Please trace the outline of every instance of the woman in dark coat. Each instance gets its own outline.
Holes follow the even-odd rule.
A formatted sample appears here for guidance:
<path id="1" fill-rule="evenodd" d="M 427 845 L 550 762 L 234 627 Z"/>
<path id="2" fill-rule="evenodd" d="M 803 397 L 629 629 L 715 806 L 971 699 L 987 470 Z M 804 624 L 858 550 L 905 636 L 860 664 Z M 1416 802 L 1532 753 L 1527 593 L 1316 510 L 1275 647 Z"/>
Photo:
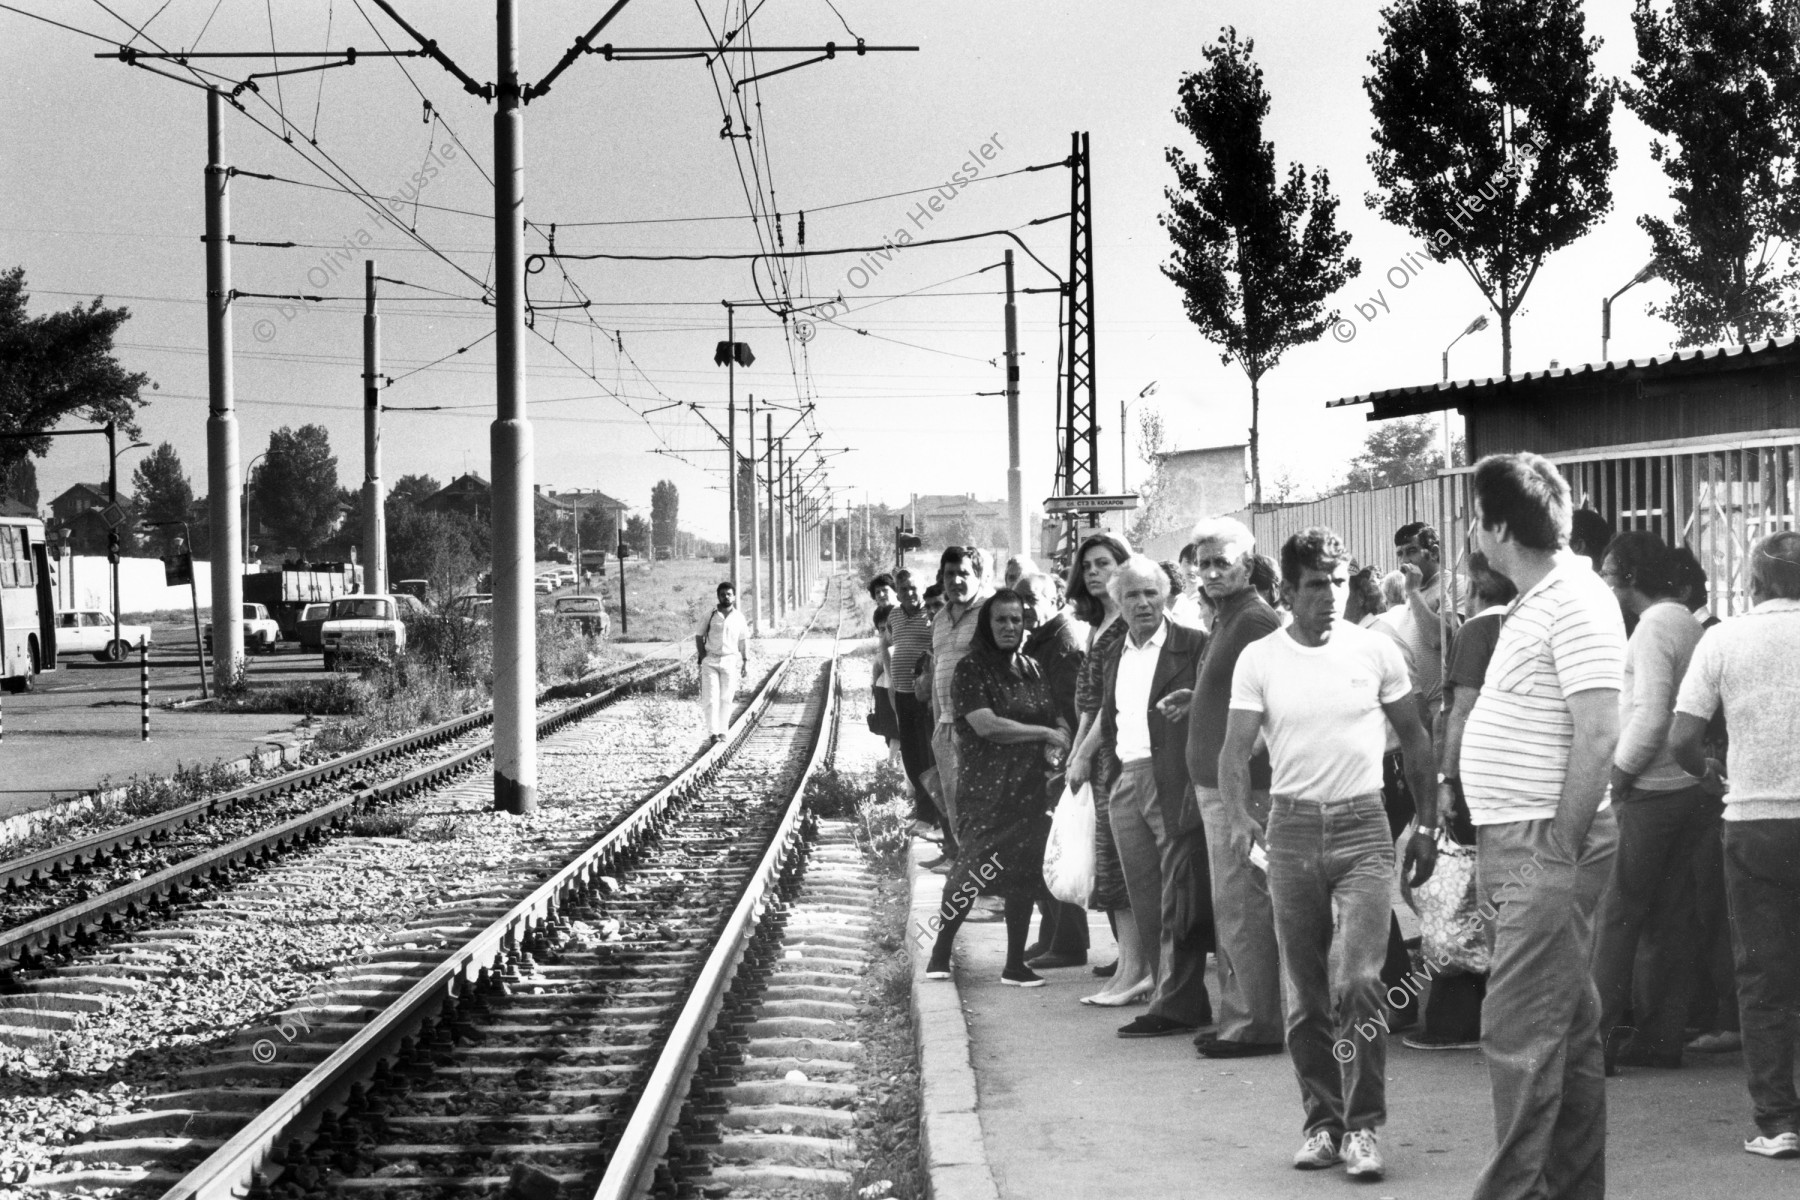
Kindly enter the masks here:
<path id="1" fill-rule="evenodd" d="M 961 767 L 959 786 L 959 851 L 954 870 L 946 880 L 936 942 L 926 970 L 927 979 L 950 979 L 951 953 L 956 933 L 979 894 L 1003 896 L 1008 949 L 1001 982 L 1019 987 L 1039 987 L 1046 981 L 1026 966 L 1023 958 L 1034 901 L 1042 886 L 1043 857 L 1049 829 L 1046 783 L 1048 772 L 1060 769 L 1070 744 L 1069 732 L 1057 717 L 1054 698 L 1036 663 L 1023 654 L 1024 628 L 1023 605 L 1018 593 L 1003 588 L 988 599 L 979 613 L 974 648 L 955 670 L 952 690 Z"/>

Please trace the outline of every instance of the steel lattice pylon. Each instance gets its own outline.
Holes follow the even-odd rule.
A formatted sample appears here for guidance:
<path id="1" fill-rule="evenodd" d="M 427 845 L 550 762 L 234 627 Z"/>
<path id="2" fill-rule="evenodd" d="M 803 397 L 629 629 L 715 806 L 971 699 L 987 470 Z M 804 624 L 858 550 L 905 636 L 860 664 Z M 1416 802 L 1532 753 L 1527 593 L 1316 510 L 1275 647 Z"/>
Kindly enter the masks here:
<path id="1" fill-rule="evenodd" d="M 1058 490 L 1061 495 L 1095 494 L 1100 491 L 1098 471 L 1098 425 L 1096 419 L 1097 370 L 1094 331 L 1093 258 L 1089 143 L 1087 132 L 1072 133 L 1070 232 L 1070 263 L 1067 287 L 1068 310 L 1065 353 L 1067 367 L 1059 400 L 1060 436 Z M 1066 563 L 1076 550 L 1076 535 L 1084 516 L 1089 525 L 1098 524 L 1098 513 L 1068 514 L 1057 558 Z"/>

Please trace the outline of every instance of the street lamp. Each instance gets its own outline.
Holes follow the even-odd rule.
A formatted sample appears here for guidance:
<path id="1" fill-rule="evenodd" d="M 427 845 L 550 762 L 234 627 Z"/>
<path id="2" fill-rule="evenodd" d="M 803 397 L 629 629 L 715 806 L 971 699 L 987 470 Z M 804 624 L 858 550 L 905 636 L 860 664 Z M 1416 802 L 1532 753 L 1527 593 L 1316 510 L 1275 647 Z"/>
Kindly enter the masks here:
<path id="1" fill-rule="evenodd" d="M 1139 392 L 1136 397 L 1129 400 L 1121 400 L 1121 462 L 1120 493 L 1124 494 L 1129 492 L 1127 477 L 1127 445 L 1126 441 L 1127 411 L 1130 406 L 1155 394 L 1159 381 L 1152 381 Z"/>
<path id="2" fill-rule="evenodd" d="M 1647 264 L 1625 284 L 1609 297 L 1603 299 L 1602 306 L 1601 362 L 1608 362 L 1608 345 L 1611 333 L 1611 309 L 1613 301 L 1629 289 L 1658 275 L 1657 261 L 1653 259 Z"/>
<path id="3" fill-rule="evenodd" d="M 1486 329 L 1489 324 L 1488 313 L 1482 313 L 1465 327 L 1443 350 L 1441 360 L 1443 382 L 1449 383 L 1448 358 L 1450 349 L 1463 338 L 1472 334 Z M 1442 414 L 1443 463 L 1445 468 L 1451 467 L 1452 459 L 1449 425 L 1449 411 L 1447 406 Z"/>
<path id="4" fill-rule="evenodd" d="M 113 638 L 108 648 L 108 658 L 112 661 L 121 661 L 124 656 L 120 651 L 120 541 L 116 527 L 109 517 L 108 553 L 111 576 Z M 134 442 L 120 448 L 115 446 L 114 425 L 108 422 L 106 429 L 109 452 L 109 468 L 108 489 L 109 509 L 117 507 L 117 461 L 120 454 L 139 448 L 149 448 L 150 443 Z"/>
<path id="5" fill-rule="evenodd" d="M 251 535 L 251 496 L 250 479 L 255 464 L 267 456 L 267 450 L 252 458 L 245 470 L 242 489 L 243 503 L 243 526 L 244 564 L 247 570 L 253 551 L 250 541 Z"/>

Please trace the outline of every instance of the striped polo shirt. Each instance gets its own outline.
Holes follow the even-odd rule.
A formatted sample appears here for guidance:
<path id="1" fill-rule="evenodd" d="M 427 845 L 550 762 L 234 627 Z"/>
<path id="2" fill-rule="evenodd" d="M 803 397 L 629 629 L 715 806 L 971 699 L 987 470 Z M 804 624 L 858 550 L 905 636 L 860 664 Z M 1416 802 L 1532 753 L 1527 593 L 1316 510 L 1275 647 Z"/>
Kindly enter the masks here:
<path id="1" fill-rule="evenodd" d="M 914 689 L 914 669 L 921 656 L 930 651 L 932 643 L 930 618 L 923 606 L 909 615 L 902 606 L 895 606 L 888 615 L 884 639 L 889 651 L 888 686 L 895 691 L 911 696 Z"/>
<path id="2" fill-rule="evenodd" d="M 1573 743 L 1573 721 L 1567 698 L 1584 691 L 1622 687 L 1626 645 L 1619 603 L 1585 558 L 1565 550 L 1557 553 L 1552 571 L 1507 611 L 1478 699 L 1465 727 L 1460 764 L 1462 785 L 1473 824 L 1483 825 L 1547 819 L 1556 816 Z"/>

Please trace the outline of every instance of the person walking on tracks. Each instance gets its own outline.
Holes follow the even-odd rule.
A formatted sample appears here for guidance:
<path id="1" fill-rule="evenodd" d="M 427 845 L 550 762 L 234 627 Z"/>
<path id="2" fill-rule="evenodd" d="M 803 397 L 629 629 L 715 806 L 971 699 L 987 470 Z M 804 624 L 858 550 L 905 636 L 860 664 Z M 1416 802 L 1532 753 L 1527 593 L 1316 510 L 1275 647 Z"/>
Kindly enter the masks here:
<path id="1" fill-rule="evenodd" d="M 742 612 L 736 607 L 736 589 L 729 581 L 718 584 L 718 604 L 701 619 L 694 635 L 699 669 L 700 702 L 712 742 L 723 741 L 730 724 L 733 702 L 743 673 L 747 668 L 748 628 Z"/>
<path id="2" fill-rule="evenodd" d="M 1254 863 L 1263 847 L 1280 957 L 1289 988 L 1285 1038 L 1302 1092 L 1305 1140 L 1292 1163 L 1301 1170 L 1323 1169 L 1343 1162 L 1350 1177 L 1365 1182 L 1383 1177 L 1376 1131 L 1385 1121 L 1385 1017 L 1380 976 L 1390 919 L 1394 853 L 1381 793 L 1386 726 L 1397 730 L 1426 828 L 1436 826 L 1431 745 L 1402 655 L 1391 639 L 1341 620 L 1348 592 L 1350 555 L 1331 530 L 1313 526 L 1290 537 L 1281 550 L 1282 587 L 1294 617 L 1291 626 L 1242 648 L 1235 669 L 1218 777 L 1226 811 Z M 1271 804 L 1265 830 L 1253 816 L 1251 761 L 1259 733 L 1266 733 L 1271 759 Z M 1416 888 L 1434 872 L 1436 849 L 1432 836 L 1415 828 L 1406 845 L 1404 867 Z M 1338 943 L 1337 979 L 1332 978 L 1333 939 Z"/>

